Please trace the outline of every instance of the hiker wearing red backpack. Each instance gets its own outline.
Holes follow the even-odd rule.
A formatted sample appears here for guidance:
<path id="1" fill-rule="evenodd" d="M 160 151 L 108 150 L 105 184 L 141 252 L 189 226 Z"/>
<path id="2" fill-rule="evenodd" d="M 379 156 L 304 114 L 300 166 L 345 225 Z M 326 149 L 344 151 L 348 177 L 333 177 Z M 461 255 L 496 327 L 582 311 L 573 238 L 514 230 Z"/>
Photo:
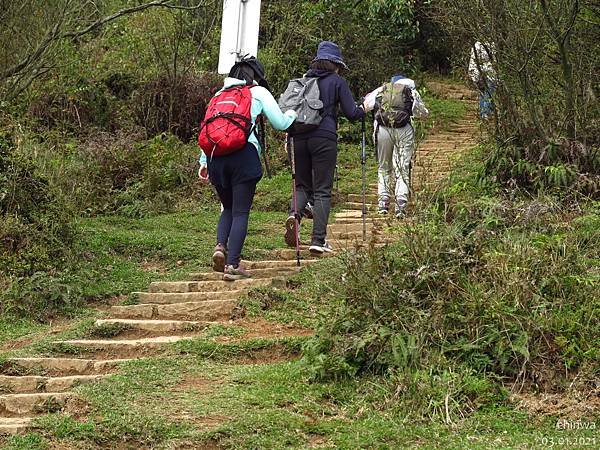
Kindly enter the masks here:
<path id="1" fill-rule="evenodd" d="M 256 127 L 257 119 L 261 114 L 265 115 L 273 127 L 278 130 L 285 130 L 294 122 L 296 115 L 294 111 L 282 112 L 268 89 L 268 85 L 264 77 L 264 67 L 255 57 L 249 57 L 235 64 L 224 82 L 223 88 L 217 92 L 209 104 L 199 132 L 199 144 L 202 149 L 200 160 L 199 176 L 202 181 L 211 183 L 215 188 L 222 204 L 222 210 L 217 230 L 217 243 L 213 255 L 213 270 L 224 272 L 223 279 L 229 281 L 250 277 L 249 272 L 240 264 L 242 248 L 247 234 L 249 215 L 258 181 L 262 178 L 262 168 L 259 156 L 262 149 L 257 136 Z"/>
<path id="2" fill-rule="evenodd" d="M 291 204 L 290 214 L 286 221 L 285 241 L 290 246 L 296 245 L 297 225 L 300 220 L 293 211 L 305 211 L 311 191 L 314 198 L 312 205 L 313 225 L 310 252 L 317 255 L 333 251 L 332 247 L 326 240 L 326 233 L 331 203 L 331 195 L 337 158 L 337 113 L 339 105 L 344 116 L 353 121 L 365 118 L 364 106 L 357 106 L 347 83 L 338 73 L 348 68 L 343 60 L 340 48 L 334 42 L 322 41 L 318 47 L 317 54 L 303 78 L 291 81 L 286 91 L 279 100 L 283 110 L 293 110 L 306 111 L 306 114 L 300 112 L 296 124 L 287 132 L 294 138 L 294 156 L 296 175 L 297 205 Z M 311 78 L 317 79 L 318 97 L 310 93 L 317 92 L 311 84 Z M 307 93 L 305 99 L 297 99 L 298 88 Z M 310 108 L 320 110 L 320 117 L 312 118 Z M 310 117 L 303 126 L 301 117 Z"/>

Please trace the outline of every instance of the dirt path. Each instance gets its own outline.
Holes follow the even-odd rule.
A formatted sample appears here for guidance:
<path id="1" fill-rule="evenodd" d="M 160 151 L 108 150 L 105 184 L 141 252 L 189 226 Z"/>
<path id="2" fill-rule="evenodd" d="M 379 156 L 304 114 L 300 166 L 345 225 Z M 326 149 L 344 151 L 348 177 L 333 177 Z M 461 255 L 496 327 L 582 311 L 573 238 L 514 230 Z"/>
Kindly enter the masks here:
<path id="1" fill-rule="evenodd" d="M 57 341 L 53 345 L 79 350 L 85 357 L 47 357 L 13 358 L 4 363 L 0 372 L 0 434 L 18 433 L 28 429 L 36 415 L 59 411 L 76 395 L 70 392 L 77 384 L 93 382 L 108 374 L 118 372 L 120 363 L 153 355 L 166 345 L 198 336 L 203 329 L 214 324 L 243 326 L 247 333 L 239 338 L 306 335 L 310 330 L 269 323 L 265 321 L 232 320 L 233 314 L 241 296 L 250 289 L 268 286 L 285 288 L 285 278 L 297 272 L 295 249 L 276 249 L 269 260 L 246 262 L 253 275 L 252 279 L 229 282 L 221 281 L 221 274 L 212 272 L 191 273 L 186 281 L 152 283 L 147 292 L 132 293 L 137 303 L 112 307 L 95 325 L 106 338 Z M 473 116 L 469 115 L 445 131 L 432 133 L 418 148 L 413 176 L 413 189 L 417 192 L 434 187 L 449 174 L 455 157 L 475 143 L 476 125 Z M 383 231 L 386 219 L 373 213 L 376 203 L 376 185 L 370 184 L 368 197 L 369 209 L 366 231 L 366 241 L 363 241 L 362 206 L 362 195 L 357 192 L 348 196 L 347 209 L 337 213 L 327 235 L 336 250 L 352 250 L 370 243 L 374 245 L 384 245 L 393 237 Z M 439 95 L 473 102 L 472 93 L 464 89 L 437 83 L 431 87 Z M 307 246 L 302 246 L 303 266 L 317 262 L 308 252 Z"/>

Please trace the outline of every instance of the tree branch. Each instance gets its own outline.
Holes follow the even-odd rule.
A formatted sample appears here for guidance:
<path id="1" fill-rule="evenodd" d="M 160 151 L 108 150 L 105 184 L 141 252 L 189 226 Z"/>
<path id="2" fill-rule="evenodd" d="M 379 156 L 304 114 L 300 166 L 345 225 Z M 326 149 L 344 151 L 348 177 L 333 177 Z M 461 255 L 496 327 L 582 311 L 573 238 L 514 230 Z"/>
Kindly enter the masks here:
<path id="1" fill-rule="evenodd" d="M 103 26 L 108 23 L 126 15 L 157 7 L 181 10 L 196 10 L 211 3 L 209 0 L 200 1 L 196 6 L 181 6 L 173 4 L 171 0 L 158 0 L 134 7 L 121 9 L 115 13 L 96 21 L 84 29 L 77 31 L 72 31 L 60 33 L 60 28 L 63 22 L 64 17 L 51 28 L 46 34 L 36 49 L 16 64 L 0 73 L 0 80 L 4 80 L 18 74 L 38 61 L 52 43 L 62 39 L 79 37 L 91 32 Z"/>
<path id="2" fill-rule="evenodd" d="M 60 38 L 73 38 L 82 36 L 122 16 L 138 12 L 155 7 L 159 7 L 182 10 L 196 10 L 205 5 L 205 2 L 200 2 L 197 6 L 188 7 L 173 5 L 170 0 L 161 0 L 159 1 L 155 1 L 134 7 L 122 9 L 111 15 L 101 19 L 95 22 L 84 29 L 79 31 L 74 31 L 61 34 Z"/>

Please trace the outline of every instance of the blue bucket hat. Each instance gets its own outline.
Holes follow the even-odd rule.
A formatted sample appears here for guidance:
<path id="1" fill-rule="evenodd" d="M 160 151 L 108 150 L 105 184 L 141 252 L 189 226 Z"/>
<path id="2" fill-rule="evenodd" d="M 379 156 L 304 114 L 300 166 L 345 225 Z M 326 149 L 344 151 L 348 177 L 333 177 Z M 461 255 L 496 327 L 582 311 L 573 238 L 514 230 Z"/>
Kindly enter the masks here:
<path id="1" fill-rule="evenodd" d="M 348 67 L 343 60 L 341 51 L 338 45 L 333 42 L 329 41 L 321 41 L 318 46 L 317 53 L 316 57 L 314 58 L 312 62 L 319 60 L 327 60 L 335 63 L 341 65 L 344 69 L 348 69 Z"/>
<path id="2" fill-rule="evenodd" d="M 401 80 L 407 78 L 402 74 L 397 74 L 391 77 L 391 82 L 394 83 L 395 83 Z"/>

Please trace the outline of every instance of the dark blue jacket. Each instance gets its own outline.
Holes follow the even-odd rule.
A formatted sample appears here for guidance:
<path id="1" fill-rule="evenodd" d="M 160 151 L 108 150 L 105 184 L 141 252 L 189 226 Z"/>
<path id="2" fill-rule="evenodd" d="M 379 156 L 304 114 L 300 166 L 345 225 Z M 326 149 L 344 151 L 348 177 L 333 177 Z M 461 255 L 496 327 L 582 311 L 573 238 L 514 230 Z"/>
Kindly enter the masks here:
<path id="1" fill-rule="evenodd" d="M 357 106 L 348 85 L 346 81 L 336 73 L 322 70 L 311 70 L 306 73 L 306 77 L 320 77 L 319 82 L 320 98 L 324 105 L 322 115 L 322 120 L 318 128 L 306 133 L 295 135 L 295 139 L 307 139 L 313 137 L 319 137 L 331 139 L 337 141 L 337 110 L 339 105 L 344 116 L 353 121 L 358 120 L 364 117 L 365 113 L 363 109 Z"/>

